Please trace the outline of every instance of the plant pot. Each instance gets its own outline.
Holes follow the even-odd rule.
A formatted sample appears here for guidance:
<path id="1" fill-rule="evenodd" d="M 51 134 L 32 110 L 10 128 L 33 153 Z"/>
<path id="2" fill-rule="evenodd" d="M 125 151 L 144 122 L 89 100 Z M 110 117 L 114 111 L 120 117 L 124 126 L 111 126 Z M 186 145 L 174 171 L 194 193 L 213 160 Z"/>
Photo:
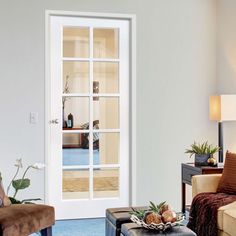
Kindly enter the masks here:
<path id="1" fill-rule="evenodd" d="M 195 154 L 195 165 L 198 166 L 208 166 L 208 159 L 213 155 L 207 154 Z"/>

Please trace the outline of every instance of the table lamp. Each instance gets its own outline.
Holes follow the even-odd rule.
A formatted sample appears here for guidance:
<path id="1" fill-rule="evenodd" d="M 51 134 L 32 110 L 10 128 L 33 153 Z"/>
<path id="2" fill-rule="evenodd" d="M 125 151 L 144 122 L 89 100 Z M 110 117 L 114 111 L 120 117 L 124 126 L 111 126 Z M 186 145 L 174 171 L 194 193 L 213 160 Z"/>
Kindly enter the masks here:
<path id="1" fill-rule="evenodd" d="M 210 120 L 217 121 L 218 121 L 218 146 L 220 147 L 218 160 L 219 162 L 223 162 L 223 124 L 222 122 L 227 121 L 232 121 L 236 120 L 236 95 L 213 95 L 215 96 L 210 96 L 210 103 L 209 110 Z"/>

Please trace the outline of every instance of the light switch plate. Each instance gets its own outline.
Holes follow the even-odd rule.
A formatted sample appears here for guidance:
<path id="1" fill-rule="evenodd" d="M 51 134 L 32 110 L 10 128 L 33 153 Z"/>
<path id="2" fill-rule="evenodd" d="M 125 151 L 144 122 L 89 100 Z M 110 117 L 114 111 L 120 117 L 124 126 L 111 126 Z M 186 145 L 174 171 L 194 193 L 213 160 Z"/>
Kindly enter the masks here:
<path id="1" fill-rule="evenodd" d="M 30 123 L 33 124 L 37 124 L 38 122 L 38 112 L 30 112 Z"/>

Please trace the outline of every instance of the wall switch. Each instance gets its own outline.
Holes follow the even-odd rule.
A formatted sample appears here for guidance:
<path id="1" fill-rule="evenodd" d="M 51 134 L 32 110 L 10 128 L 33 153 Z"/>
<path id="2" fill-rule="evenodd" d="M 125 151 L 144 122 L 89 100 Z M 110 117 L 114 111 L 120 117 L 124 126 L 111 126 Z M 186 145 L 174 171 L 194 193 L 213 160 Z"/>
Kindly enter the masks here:
<path id="1" fill-rule="evenodd" d="M 37 124 L 38 122 L 38 112 L 30 112 L 30 123 L 33 124 Z"/>

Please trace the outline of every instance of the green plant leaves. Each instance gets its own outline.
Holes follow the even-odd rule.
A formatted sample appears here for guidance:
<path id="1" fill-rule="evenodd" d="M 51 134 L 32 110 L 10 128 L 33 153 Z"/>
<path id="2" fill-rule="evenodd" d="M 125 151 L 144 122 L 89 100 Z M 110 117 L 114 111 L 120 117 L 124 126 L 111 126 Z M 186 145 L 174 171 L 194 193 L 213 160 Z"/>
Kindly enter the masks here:
<path id="1" fill-rule="evenodd" d="M 39 198 L 33 198 L 31 199 L 25 199 L 20 202 L 23 204 L 35 204 L 31 201 L 39 201 L 43 199 Z"/>
<path id="2" fill-rule="evenodd" d="M 208 141 L 201 143 L 203 144 L 199 143 L 196 143 L 195 140 L 193 144 L 192 144 L 190 149 L 186 149 L 185 153 L 190 154 L 190 157 L 195 154 L 213 154 L 220 150 L 221 149 L 217 146 L 213 146 L 212 144 L 208 144 Z"/>
<path id="3" fill-rule="evenodd" d="M 141 221 L 144 217 L 146 212 L 146 210 L 136 210 L 132 212 L 129 212 L 129 214 L 133 215 L 132 214 L 136 215 Z"/>
<path id="4" fill-rule="evenodd" d="M 16 199 L 17 198 L 9 197 L 10 200 L 12 204 L 35 204 L 31 201 L 36 201 L 43 200 L 39 198 L 29 199 L 25 199 L 21 201 Z"/>
<path id="5" fill-rule="evenodd" d="M 9 197 L 10 200 L 12 204 L 21 204 L 22 202 L 12 197 Z"/>
<path id="6" fill-rule="evenodd" d="M 156 213 L 159 213 L 160 210 L 163 205 L 165 205 L 166 201 L 159 203 L 161 204 L 155 205 L 151 200 L 150 203 L 150 207 L 149 205 L 150 210 L 151 210 Z"/>
<path id="7" fill-rule="evenodd" d="M 30 179 L 26 178 L 24 179 L 20 179 L 14 180 L 12 181 L 12 185 L 17 191 L 23 189 L 28 188 L 30 185 Z"/>

